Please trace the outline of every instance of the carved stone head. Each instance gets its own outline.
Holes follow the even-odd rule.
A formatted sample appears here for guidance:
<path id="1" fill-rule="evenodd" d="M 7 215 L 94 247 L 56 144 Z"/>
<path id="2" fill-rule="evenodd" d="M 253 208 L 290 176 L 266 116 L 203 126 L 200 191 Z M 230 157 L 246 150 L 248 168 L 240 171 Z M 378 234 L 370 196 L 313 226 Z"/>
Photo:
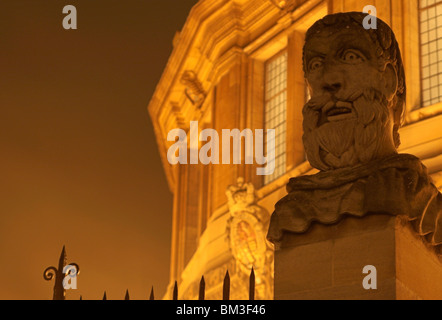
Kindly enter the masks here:
<path id="1" fill-rule="evenodd" d="M 400 142 L 398 130 L 402 122 L 406 90 L 404 73 L 400 51 L 394 35 L 390 27 L 378 18 L 377 29 L 364 30 L 363 21 L 367 14 L 356 12 L 330 14 L 317 22 L 307 31 L 303 53 L 303 63 L 305 76 L 311 97 L 303 109 L 304 144 L 308 159 L 314 168 L 325 171 L 364 163 L 396 153 Z"/>

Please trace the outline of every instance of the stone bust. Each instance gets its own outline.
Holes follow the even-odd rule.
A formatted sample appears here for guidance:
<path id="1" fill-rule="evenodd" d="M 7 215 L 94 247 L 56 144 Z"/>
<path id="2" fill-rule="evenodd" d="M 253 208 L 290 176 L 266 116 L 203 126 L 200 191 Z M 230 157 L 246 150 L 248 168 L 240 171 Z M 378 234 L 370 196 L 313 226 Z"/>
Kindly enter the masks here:
<path id="1" fill-rule="evenodd" d="M 362 23 L 367 14 L 356 12 L 330 14 L 318 21 L 307 31 L 303 51 L 304 73 L 311 97 L 303 109 L 303 143 L 310 164 L 321 172 L 314 175 L 291 178 L 287 186 L 288 194 L 276 204 L 269 228 L 268 239 L 275 243 L 281 242 L 284 232 L 302 233 L 307 231 L 311 223 L 333 224 L 348 215 L 361 217 L 370 213 L 402 215 L 412 222 L 415 229 L 429 244 L 436 248 L 442 243 L 442 196 L 433 184 L 420 160 L 414 156 L 397 152 L 400 140 L 398 131 L 403 121 L 404 107 L 406 91 L 404 71 L 399 47 L 391 28 L 381 20 L 377 20 L 377 29 L 365 30 Z"/>
<path id="2" fill-rule="evenodd" d="M 303 61 L 305 76 L 312 97 L 303 110 L 304 145 L 310 163 L 317 169 L 326 171 L 332 169 L 347 167 L 396 154 L 400 142 L 398 131 L 402 121 L 405 95 L 405 77 L 399 48 L 391 29 L 380 21 L 376 30 L 363 30 L 362 21 L 365 15 L 360 13 L 330 15 L 319 21 L 308 31 L 304 48 Z"/>

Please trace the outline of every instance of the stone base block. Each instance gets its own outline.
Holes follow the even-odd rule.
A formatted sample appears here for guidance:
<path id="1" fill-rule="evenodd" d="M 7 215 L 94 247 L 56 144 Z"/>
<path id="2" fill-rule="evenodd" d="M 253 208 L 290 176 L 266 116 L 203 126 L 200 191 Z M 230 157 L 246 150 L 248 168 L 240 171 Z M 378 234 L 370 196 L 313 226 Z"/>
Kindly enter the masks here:
<path id="1" fill-rule="evenodd" d="M 280 246 L 275 252 L 275 299 L 360 299 L 369 300 L 381 299 L 385 300 L 402 299 L 442 299 L 442 262 L 437 256 L 415 233 L 409 224 L 394 216 L 384 215 L 369 215 L 362 218 L 348 217 L 333 225 L 313 224 L 305 234 L 285 234 Z M 367 289 L 363 288 L 363 279 L 368 275 L 363 273 L 363 268 L 368 265 L 375 266 L 377 289 Z"/>

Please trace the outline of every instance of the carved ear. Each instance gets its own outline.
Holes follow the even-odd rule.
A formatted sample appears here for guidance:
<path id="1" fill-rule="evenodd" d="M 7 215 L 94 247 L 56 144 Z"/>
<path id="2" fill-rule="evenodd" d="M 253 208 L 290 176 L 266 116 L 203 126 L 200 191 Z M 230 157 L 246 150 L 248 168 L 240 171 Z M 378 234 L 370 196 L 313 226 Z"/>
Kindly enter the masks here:
<path id="1" fill-rule="evenodd" d="M 385 86 L 384 90 L 384 94 L 386 95 L 388 101 L 392 100 L 396 94 L 398 89 L 398 80 L 396 71 L 392 65 L 391 63 L 388 63 L 386 67 L 383 75 L 384 77 L 384 84 Z"/>

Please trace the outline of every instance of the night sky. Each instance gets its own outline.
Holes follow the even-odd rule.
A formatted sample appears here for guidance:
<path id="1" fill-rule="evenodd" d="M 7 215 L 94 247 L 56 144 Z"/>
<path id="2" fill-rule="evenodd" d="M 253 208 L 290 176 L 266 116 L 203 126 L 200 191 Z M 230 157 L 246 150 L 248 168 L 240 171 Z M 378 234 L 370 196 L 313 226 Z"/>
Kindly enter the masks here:
<path id="1" fill-rule="evenodd" d="M 101 299 L 105 290 L 109 299 L 123 299 L 127 288 L 132 299 L 148 299 L 153 284 L 157 298 L 162 298 L 169 280 L 170 248 L 172 212 L 172 195 L 167 186 L 147 107 L 171 52 L 174 33 L 183 27 L 187 16 L 196 0 L 83 0 L 0 0 L 0 299 L 51 299 L 54 282 L 42 279 L 45 267 L 56 265 L 62 248 L 65 244 L 69 261 L 79 263 L 81 271 L 77 282 L 78 290 L 67 290 L 66 299 Z M 78 30 L 65 30 L 62 25 L 64 15 L 61 11 L 65 5 L 75 5 L 78 15 Z"/>

